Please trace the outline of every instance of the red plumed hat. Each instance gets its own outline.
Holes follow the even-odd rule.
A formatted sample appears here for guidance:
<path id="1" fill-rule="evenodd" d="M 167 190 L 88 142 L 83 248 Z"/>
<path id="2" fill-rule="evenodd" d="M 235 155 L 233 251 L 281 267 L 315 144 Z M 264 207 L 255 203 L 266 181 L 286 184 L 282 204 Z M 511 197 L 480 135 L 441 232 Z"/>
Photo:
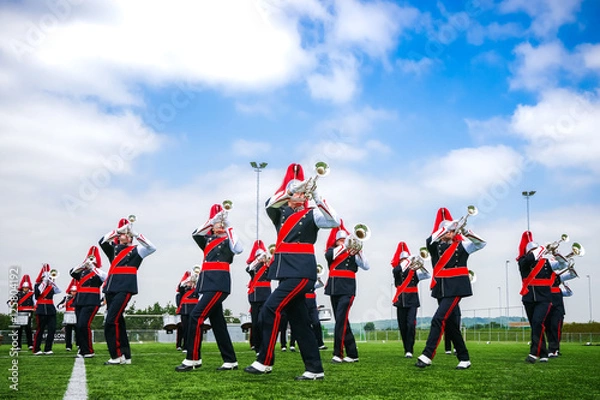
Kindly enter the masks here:
<path id="1" fill-rule="evenodd" d="M 248 259 L 246 260 L 246 264 L 250 264 L 256 258 L 258 250 L 263 250 L 266 254 L 267 250 L 262 240 L 258 239 L 254 243 L 251 251 L 250 252 Z"/>
<path id="2" fill-rule="evenodd" d="M 40 271 L 36 280 L 36 283 L 41 283 L 43 278 L 43 274 L 50 271 L 50 267 L 49 264 L 45 263 L 44 263 Z"/>
<path id="3" fill-rule="evenodd" d="M 25 286 L 31 289 L 32 289 L 32 285 L 30 277 L 28 274 L 25 274 L 22 278 L 19 285 L 18 290 L 23 290 L 21 289 Z"/>
<path id="4" fill-rule="evenodd" d="M 452 221 L 453 219 L 448 209 L 444 207 L 441 207 L 437 212 L 436 219 L 432 230 L 432 234 L 437 231 L 440 227 L 441 222 L 446 221 Z"/>
<path id="5" fill-rule="evenodd" d="M 221 204 L 214 204 L 211 208 L 210 210 L 209 219 L 212 219 L 216 215 L 223 210 L 223 208 Z"/>
<path id="6" fill-rule="evenodd" d="M 101 263 L 101 259 L 98 247 L 96 246 L 91 246 L 89 250 L 88 251 L 86 258 L 92 256 L 95 258 L 95 263 L 97 268 L 101 268 L 102 267 Z"/>
<path id="7" fill-rule="evenodd" d="M 528 231 L 524 231 L 522 235 L 518 250 L 519 252 L 517 259 L 518 260 L 522 257 L 530 250 L 533 248 L 538 247 L 537 243 L 535 241 L 534 243 L 532 232 Z"/>
<path id="8" fill-rule="evenodd" d="M 125 218 L 121 218 L 118 223 L 118 228 L 120 228 L 128 224 L 130 222 Z"/>
<path id="9" fill-rule="evenodd" d="M 326 250 L 330 248 L 335 246 L 335 243 L 338 239 L 347 237 L 350 233 L 345 227 L 342 219 L 340 219 L 340 226 L 335 228 L 330 229 L 330 233 L 326 243 Z M 345 233 L 345 236 L 342 235 Z"/>
<path id="10" fill-rule="evenodd" d="M 402 242 L 399 242 L 395 253 L 391 262 L 392 267 L 394 267 L 398 265 L 400 261 L 401 258 L 405 258 L 411 255 L 408 247 L 405 242 L 401 241 Z"/>
<path id="11" fill-rule="evenodd" d="M 299 164 L 293 163 L 288 166 L 286 174 L 279 189 L 275 192 L 277 193 L 283 191 L 287 188 L 288 183 L 292 180 L 297 180 L 304 181 L 304 172 L 302 166 Z"/>

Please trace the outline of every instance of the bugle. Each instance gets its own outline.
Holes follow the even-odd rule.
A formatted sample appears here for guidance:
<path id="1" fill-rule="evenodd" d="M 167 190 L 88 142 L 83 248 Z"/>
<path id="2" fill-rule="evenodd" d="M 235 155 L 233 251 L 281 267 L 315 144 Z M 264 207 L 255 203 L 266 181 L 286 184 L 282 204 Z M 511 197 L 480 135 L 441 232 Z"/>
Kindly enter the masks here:
<path id="1" fill-rule="evenodd" d="M 55 282 L 56 280 L 59 276 L 60 275 L 58 270 L 56 269 L 51 269 L 48 274 L 48 278 L 52 281 Z"/>
<path id="2" fill-rule="evenodd" d="M 566 242 L 565 243 L 569 241 L 569 235 L 567 234 L 562 234 L 559 240 L 557 240 L 551 243 L 546 244 L 546 246 L 542 255 L 545 255 L 549 253 L 556 254 L 558 248 L 562 242 Z"/>
<path id="3" fill-rule="evenodd" d="M 356 224 L 352 234 L 348 236 L 347 248 L 356 252 L 360 252 L 363 246 L 363 242 L 369 240 L 371 235 L 371 231 L 367 225 L 363 224 Z"/>
<path id="4" fill-rule="evenodd" d="M 429 253 L 426 247 L 422 247 L 419 251 L 419 255 L 412 255 L 408 257 L 410 262 L 408 268 L 415 270 L 422 270 L 429 275 L 429 271 L 424 266 L 426 259 L 427 261 L 430 257 Z"/>
<path id="5" fill-rule="evenodd" d="M 455 234 L 459 234 L 465 227 L 467 223 L 467 220 L 469 216 L 474 216 L 478 214 L 478 209 L 473 205 L 469 205 L 467 208 L 467 214 L 460 218 L 456 225 L 457 226 L 453 229 Z"/>
<path id="6" fill-rule="evenodd" d="M 575 263 L 573 259 L 574 256 L 582 257 L 585 253 L 585 249 L 579 242 L 574 242 L 571 247 L 571 252 L 565 256 L 561 256 L 568 262 L 568 267 L 558 272 L 557 275 L 561 275 L 569 271 L 573 275 L 576 277 L 579 277 L 574 267 Z"/>
<path id="7" fill-rule="evenodd" d="M 469 269 L 468 272 L 469 279 L 471 283 L 475 283 L 477 281 L 477 277 L 475 272 L 474 271 Z"/>
<path id="8" fill-rule="evenodd" d="M 308 179 L 304 185 L 304 192 L 307 199 L 312 199 L 312 194 L 316 189 L 316 184 L 317 180 L 321 177 L 327 176 L 330 171 L 329 165 L 326 162 L 320 161 L 315 164 L 315 169 L 316 175 Z"/>

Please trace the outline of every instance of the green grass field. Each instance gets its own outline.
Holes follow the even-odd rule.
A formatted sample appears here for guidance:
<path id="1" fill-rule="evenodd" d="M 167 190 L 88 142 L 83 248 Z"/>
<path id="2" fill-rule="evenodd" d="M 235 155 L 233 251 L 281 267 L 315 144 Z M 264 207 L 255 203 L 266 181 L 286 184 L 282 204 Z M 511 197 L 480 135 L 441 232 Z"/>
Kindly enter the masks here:
<path id="1" fill-rule="evenodd" d="M 277 352 L 274 370 L 270 375 L 254 376 L 241 371 L 254 360 L 254 354 L 245 343 L 235 343 L 240 369 L 236 371 L 215 371 L 222 362 L 215 343 L 205 343 L 203 347 L 203 367 L 193 372 L 178 373 L 173 370 L 184 358 L 171 344 L 136 344 L 132 345 L 133 365 L 103 366 L 108 356 L 104 343 L 96 344 L 97 358 L 84 360 L 86 364 L 88 395 L 90 399 L 180 399 L 184 398 L 231 399 L 388 399 L 395 398 L 442 399 L 600 399 L 600 347 L 566 343 L 562 345 L 562 356 L 547 363 L 531 365 L 524 362 L 529 347 L 523 343 L 468 343 L 473 365 L 469 370 L 459 371 L 454 369 L 457 363 L 456 357 L 439 353 L 431 367 L 421 370 L 414 366 L 415 359 L 404 359 L 400 342 L 359 343 L 360 362 L 355 364 L 330 364 L 331 354 L 329 350 L 321 352 L 325 370 L 325 381 L 297 382 L 292 379 L 304 371 L 300 353 Z M 56 345 L 54 356 L 36 356 L 26 351 L 18 356 L 19 378 L 19 393 L 9 389 L 10 381 L 4 378 L 0 398 L 63 399 L 74 364 L 73 354 Z M 9 347 L 2 346 L 2 369 L 7 378 L 13 358 L 8 355 Z M 417 352 L 423 349 L 424 342 L 418 342 L 415 348 Z"/>

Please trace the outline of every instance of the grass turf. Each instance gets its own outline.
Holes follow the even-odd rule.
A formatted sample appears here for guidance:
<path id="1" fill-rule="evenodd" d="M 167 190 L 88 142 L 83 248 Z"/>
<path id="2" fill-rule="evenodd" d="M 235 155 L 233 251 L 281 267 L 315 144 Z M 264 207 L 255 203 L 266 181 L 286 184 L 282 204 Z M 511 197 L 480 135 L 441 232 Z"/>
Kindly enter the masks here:
<path id="1" fill-rule="evenodd" d="M 437 399 L 600 399 L 600 347 L 566 343 L 561 345 L 563 355 L 544 364 L 540 363 L 532 365 L 524 362 L 528 349 L 527 344 L 503 342 L 488 345 L 481 343 L 468 343 L 473 366 L 469 370 L 459 371 L 454 369 L 458 362 L 456 358 L 440 352 L 433 361 L 433 365 L 422 370 L 415 367 L 415 359 L 404 359 L 401 343 L 359 342 L 360 362 L 355 364 L 330 364 L 331 350 L 321 351 L 325 372 L 325 381 L 297 382 L 292 379 L 304 371 L 299 352 L 294 353 L 277 351 L 274 369 L 270 375 L 254 376 L 241 371 L 253 362 L 254 354 L 244 342 L 235 344 L 240 369 L 235 371 L 215 371 L 223 362 L 214 343 L 203 343 L 203 366 L 195 371 L 178 373 L 173 370 L 184 358 L 181 352 L 177 352 L 172 344 L 132 344 L 133 361 L 132 365 L 103 366 L 109 355 L 103 344 L 96 344 L 97 357 L 85 360 L 89 399 L 172 399 L 191 398 L 250 399 L 379 399 L 402 398 Z M 54 356 L 34 356 L 27 352 L 19 355 L 19 394 L 10 391 L 7 379 L 0 393 L 1 398 L 16 398 L 25 395 L 60 400 L 64 395 L 73 366 L 73 354 L 56 348 Z M 11 358 L 4 351 L 1 357 L 2 364 L 10 367 Z M 424 343 L 418 342 L 414 350 L 422 350 Z"/>

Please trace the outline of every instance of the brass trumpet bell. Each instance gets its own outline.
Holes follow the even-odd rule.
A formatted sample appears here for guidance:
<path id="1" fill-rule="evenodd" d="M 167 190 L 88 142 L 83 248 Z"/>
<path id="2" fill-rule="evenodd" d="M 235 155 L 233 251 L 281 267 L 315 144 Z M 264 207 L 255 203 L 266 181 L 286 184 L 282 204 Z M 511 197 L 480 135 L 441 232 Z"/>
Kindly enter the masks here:
<path id="1" fill-rule="evenodd" d="M 222 205 L 223 209 L 228 211 L 232 209 L 233 207 L 233 202 L 230 200 L 224 200 L 222 203 Z"/>
<path id="2" fill-rule="evenodd" d="M 128 216 L 127 219 L 130 223 L 132 223 L 136 222 L 137 218 L 135 217 L 137 216 L 132 214 Z"/>
<path id="3" fill-rule="evenodd" d="M 318 276 L 322 276 L 324 272 L 324 269 L 322 265 L 321 264 L 317 264 L 317 274 Z"/>
<path id="4" fill-rule="evenodd" d="M 49 278 L 53 281 L 55 281 L 59 276 L 60 275 L 58 270 L 56 269 L 51 269 L 49 272 Z"/>
<path id="5" fill-rule="evenodd" d="M 477 279 L 477 277 L 474 271 L 469 269 L 468 272 L 469 279 L 471 283 L 475 283 Z"/>
<path id="6" fill-rule="evenodd" d="M 369 239 L 371 235 L 371 232 L 368 226 L 364 224 L 358 224 L 354 226 L 354 234 L 356 238 L 362 241 L 365 241 Z"/>
<path id="7" fill-rule="evenodd" d="M 320 161 L 315 164 L 315 170 L 318 176 L 319 176 L 323 177 L 328 175 L 330 171 L 329 165 L 326 162 Z"/>

